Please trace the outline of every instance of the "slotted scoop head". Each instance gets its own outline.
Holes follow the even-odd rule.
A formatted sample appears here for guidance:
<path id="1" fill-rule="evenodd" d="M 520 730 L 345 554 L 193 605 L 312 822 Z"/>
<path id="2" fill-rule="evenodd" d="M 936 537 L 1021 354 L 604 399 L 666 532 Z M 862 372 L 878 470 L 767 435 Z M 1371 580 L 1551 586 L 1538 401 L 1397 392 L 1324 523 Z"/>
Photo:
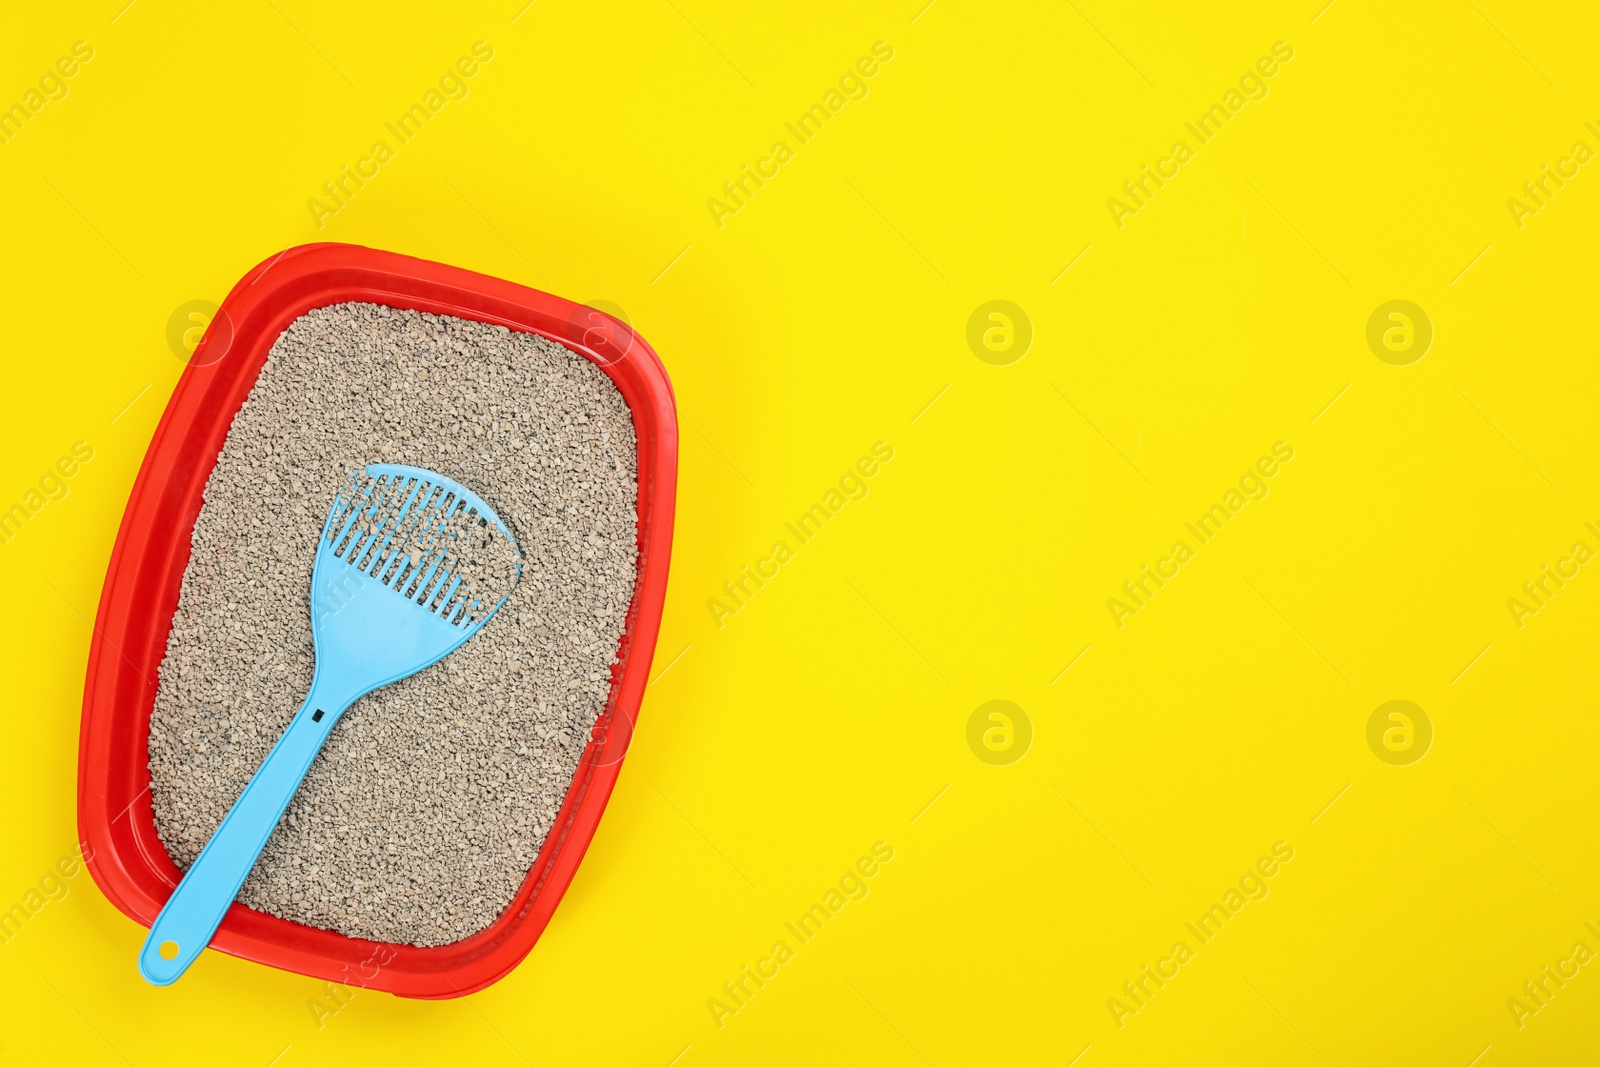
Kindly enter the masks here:
<path id="1" fill-rule="evenodd" d="M 310 597 L 316 668 L 307 699 L 158 915 L 138 958 L 142 975 L 154 985 L 175 982 L 209 942 L 340 715 L 362 695 L 426 668 L 459 647 L 489 620 L 507 598 L 520 574 L 520 555 L 506 526 L 482 499 L 449 477 L 421 468 L 380 463 L 353 473 L 337 496 L 318 539 Z"/>

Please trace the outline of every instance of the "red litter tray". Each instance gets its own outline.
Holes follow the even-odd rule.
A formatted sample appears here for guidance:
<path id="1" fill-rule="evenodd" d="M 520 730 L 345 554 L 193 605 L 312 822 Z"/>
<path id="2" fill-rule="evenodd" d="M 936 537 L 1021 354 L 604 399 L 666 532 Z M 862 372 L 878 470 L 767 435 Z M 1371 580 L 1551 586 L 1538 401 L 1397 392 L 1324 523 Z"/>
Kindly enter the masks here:
<path id="1" fill-rule="evenodd" d="M 506 975 L 530 952 L 574 876 L 613 789 L 637 718 L 658 633 L 667 579 L 674 510 L 678 438 L 673 392 L 663 366 L 648 344 L 621 321 L 584 305 L 462 269 L 359 246 L 325 243 L 293 247 L 249 271 L 222 303 L 179 381 L 139 470 L 111 557 L 90 649 L 80 746 L 77 816 L 90 870 L 105 895 L 129 917 L 149 927 L 182 877 L 157 836 L 150 794 L 147 741 L 159 673 L 204 489 L 234 417 L 257 379 L 272 344 L 292 321 L 316 307 L 358 301 L 482 321 L 552 339 L 599 365 L 621 392 L 632 413 L 638 445 L 638 565 L 636 586 L 612 675 L 610 696 L 583 754 L 554 825 L 512 903 L 489 928 L 451 945 L 426 948 L 353 939 L 232 904 L 209 947 L 232 955 L 311 976 L 418 998 L 450 998 L 482 989 Z"/>

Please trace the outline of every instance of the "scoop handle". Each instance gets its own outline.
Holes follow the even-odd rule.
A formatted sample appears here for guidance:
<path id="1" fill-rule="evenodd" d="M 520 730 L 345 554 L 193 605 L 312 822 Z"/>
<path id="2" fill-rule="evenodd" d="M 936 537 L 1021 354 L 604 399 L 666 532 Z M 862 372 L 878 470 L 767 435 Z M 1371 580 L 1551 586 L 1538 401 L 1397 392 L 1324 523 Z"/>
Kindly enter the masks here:
<path id="1" fill-rule="evenodd" d="M 306 701 L 258 769 L 162 909 L 151 928 L 139 956 L 139 971 L 149 983 L 165 987 L 181 976 L 211 940 L 337 720 L 351 701 L 322 704 L 315 681 Z"/>

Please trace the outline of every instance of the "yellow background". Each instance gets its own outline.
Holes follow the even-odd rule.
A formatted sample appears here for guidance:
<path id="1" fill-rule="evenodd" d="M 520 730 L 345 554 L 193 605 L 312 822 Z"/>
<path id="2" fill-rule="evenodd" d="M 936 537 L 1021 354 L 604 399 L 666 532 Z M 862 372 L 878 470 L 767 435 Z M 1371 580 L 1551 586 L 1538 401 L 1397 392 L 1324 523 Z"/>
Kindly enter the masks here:
<path id="1" fill-rule="evenodd" d="M 288 245 L 331 239 L 395 250 L 622 307 L 667 365 L 683 417 L 678 522 L 665 620 L 638 736 L 593 847 L 546 935 L 515 973 L 475 997 L 431 1004 L 362 991 L 319 1029 L 309 1005 L 322 983 L 209 953 L 172 989 L 145 986 L 133 963 L 143 935 L 81 873 L 0 951 L 4 1062 L 161 1063 L 1017 1063 L 1552 1064 L 1592 1062 L 1600 1035 L 1600 965 L 1590 964 L 1519 1030 L 1506 1002 L 1600 923 L 1595 724 L 1600 575 L 1592 562 L 1519 630 L 1505 603 L 1600 523 L 1593 309 L 1600 178 L 1592 162 L 1519 230 L 1505 203 L 1600 120 L 1593 12 L 1578 4 L 1444 3 L 1109 4 L 833 3 L 778 9 L 708 0 L 358 5 L 256 0 L 230 5 L 108 1 L 18 6 L 0 38 L 0 104 L 17 100 L 79 39 L 96 54 L 0 153 L 5 239 L 0 508 L 16 503 L 78 439 L 97 455 L 1 552 L 6 698 L 0 908 L 20 901 L 74 844 L 77 729 L 90 622 L 127 492 L 183 362 L 165 342 L 169 315 L 188 300 L 218 301 L 246 269 Z M 746 608 L 717 628 L 707 604 L 880 439 L 896 457 Z M 1295 459 L 1120 630 L 1105 604 L 1280 439 Z M 1279 840 L 1296 850 L 1269 888 L 1119 1029 L 1106 1005 Z M 479 39 L 495 58 L 321 230 L 306 205 Z M 879 840 L 896 853 L 853 902 L 720 1029 L 706 1005 Z M 1170 145 L 1280 39 L 1295 58 L 1120 230 L 1105 203 Z M 1425 308 L 1436 337 L 1419 363 L 1391 367 L 1367 347 L 1367 317 L 1392 298 Z M 1436 735 L 1423 760 L 1392 767 L 1367 747 L 1368 716 L 1393 698 L 1420 705 Z M 994 367 L 967 347 L 968 316 L 992 298 L 1024 308 L 1035 338 L 1020 362 Z M 968 717 L 993 698 L 1021 706 L 1034 735 L 1022 760 L 994 767 L 967 746 Z M 809 145 L 784 130 L 881 39 L 895 55 Z M 705 202 L 782 138 L 796 157 L 719 229 Z"/>

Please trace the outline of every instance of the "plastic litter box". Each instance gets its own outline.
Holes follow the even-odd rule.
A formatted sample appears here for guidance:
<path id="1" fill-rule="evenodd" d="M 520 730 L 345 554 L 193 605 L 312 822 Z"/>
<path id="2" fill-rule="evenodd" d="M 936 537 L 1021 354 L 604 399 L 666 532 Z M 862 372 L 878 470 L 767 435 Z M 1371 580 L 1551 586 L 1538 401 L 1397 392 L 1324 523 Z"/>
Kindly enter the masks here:
<path id="1" fill-rule="evenodd" d="M 482 989 L 506 975 L 532 950 L 579 866 L 615 784 L 639 711 L 658 634 L 670 556 L 678 444 L 675 405 L 669 380 L 656 354 L 628 325 L 591 307 L 470 271 L 364 247 L 314 243 L 289 249 L 257 266 L 236 284 L 213 318 L 167 405 L 133 487 L 110 560 L 90 647 L 80 742 L 78 809 L 80 835 L 92 852 L 88 865 L 100 889 L 123 912 L 148 928 L 182 876 L 157 837 L 149 788 L 147 740 L 157 681 L 205 486 L 232 421 L 256 381 L 272 344 L 293 320 L 319 306 L 358 301 L 483 321 L 555 340 L 599 365 L 620 390 L 632 413 L 638 445 L 637 580 L 611 679 L 610 693 L 548 837 L 511 904 L 491 926 L 462 941 L 430 948 L 365 941 L 277 918 L 234 903 L 210 946 L 232 955 L 303 974 L 417 998 L 450 998 Z M 131 954 L 111 965 L 132 967 Z"/>

